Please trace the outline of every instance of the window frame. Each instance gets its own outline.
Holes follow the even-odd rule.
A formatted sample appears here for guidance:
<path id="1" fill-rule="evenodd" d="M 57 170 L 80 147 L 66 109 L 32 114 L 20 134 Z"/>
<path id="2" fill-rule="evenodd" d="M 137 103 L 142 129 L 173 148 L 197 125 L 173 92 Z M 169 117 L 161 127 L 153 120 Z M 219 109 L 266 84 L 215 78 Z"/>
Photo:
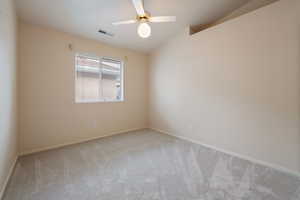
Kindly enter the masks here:
<path id="1" fill-rule="evenodd" d="M 125 100 L 125 92 L 124 69 L 124 61 L 120 59 L 110 57 L 102 56 L 97 56 L 92 54 L 80 53 L 76 53 L 74 56 L 74 97 L 74 101 L 76 104 L 93 103 L 113 103 L 124 102 Z M 123 97 L 119 100 L 107 100 L 103 99 L 91 100 L 77 100 L 76 95 L 76 91 L 77 71 L 77 61 L 76 63 L 77 56 L 81 56 L 93 59 L 98 59 L 99 61 L 99 66 L 101 70 L 102 68 L 101 64 L 103 60 L 110 60 L 118 62 L 120 62 L 121 87 L 121 97 Z M 99 79 L 100 82 L 102 78 L 102 73 L 101 71 Z"/>

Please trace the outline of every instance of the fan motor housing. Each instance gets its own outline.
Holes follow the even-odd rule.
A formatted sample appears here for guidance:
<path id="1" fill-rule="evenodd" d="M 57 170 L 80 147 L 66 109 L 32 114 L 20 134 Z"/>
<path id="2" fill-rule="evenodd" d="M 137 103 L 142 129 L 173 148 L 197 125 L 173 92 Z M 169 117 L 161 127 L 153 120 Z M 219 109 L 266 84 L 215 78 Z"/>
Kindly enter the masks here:
<path id="1" fill-rule="evenodd" d="M 151 16 L 149 12 L 145 12 L 145 15 L 143 16 L 136 15 L 138 16 L 136 17 L 138 21 L 144 22 L 148 22 L 150 17 Z"/>

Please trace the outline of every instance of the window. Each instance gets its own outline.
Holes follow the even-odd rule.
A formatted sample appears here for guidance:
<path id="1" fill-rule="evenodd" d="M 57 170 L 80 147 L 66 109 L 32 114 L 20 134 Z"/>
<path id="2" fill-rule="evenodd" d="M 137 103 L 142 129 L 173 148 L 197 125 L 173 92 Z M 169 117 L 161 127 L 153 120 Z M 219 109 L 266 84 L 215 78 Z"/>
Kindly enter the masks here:
<path id="1" fill-rule="evenodd" d="M 76 102 L 80 103 L 89 102 L 106 102 L 123 101 L 123 65 L 121 61 L 106 58 L 102 58 L 92 57 L 81 55 L 76 55 L 76 62 L 75 66 L 76 78 L 75 82 L 76 86 Z"/>

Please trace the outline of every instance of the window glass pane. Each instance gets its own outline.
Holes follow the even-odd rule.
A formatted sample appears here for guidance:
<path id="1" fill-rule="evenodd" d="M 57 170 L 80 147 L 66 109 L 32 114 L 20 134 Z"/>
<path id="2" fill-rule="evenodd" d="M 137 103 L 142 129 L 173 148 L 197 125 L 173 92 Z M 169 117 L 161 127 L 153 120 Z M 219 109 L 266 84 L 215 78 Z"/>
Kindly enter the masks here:
<path id="1" fill-rule="evenodd" d="M 109 101 L 123 101 L 123 67 L 121 62 L 105 58 L 102 59 L 94 58 L 82 55 L 76 55 L 76 64 L 75 68 L 76 76 L 75 87 L 76 97 L 76 102 L 86 102 Z"/>
<path id="2" fill-rule="evenodd" d="M 123 99 L 122 94 L 122 67 L 121 62 L 108 59 L 103 59 L 102 62 L 102 86 L 103 98 L 107 101 L 112 101 L 121 100 Z"/>
<path id="3" fill-rule="evenodd" d="M 88 57 L 81 56 L 77 56 L 76 59 L 76 100 L 79 101 L 96 101 L 100 99 L 101 97 L 101 84 L 100 75 L 99 60 L 90 58 Z"/>

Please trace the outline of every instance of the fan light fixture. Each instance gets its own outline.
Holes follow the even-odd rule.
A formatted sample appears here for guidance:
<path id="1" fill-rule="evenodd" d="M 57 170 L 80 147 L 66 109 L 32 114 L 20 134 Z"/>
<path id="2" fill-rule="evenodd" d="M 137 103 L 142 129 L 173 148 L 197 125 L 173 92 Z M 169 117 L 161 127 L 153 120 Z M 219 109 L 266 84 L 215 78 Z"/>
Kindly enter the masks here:
<path id="1" fill-rule="evenodd" d="M 133 19 L 124 21 L 120 21 L 112 23 L 114 25 L 122 25 L 129 24 L 140 23 L 137 31 L 138 35 L 143 38 L 147 38 L 151 36 L 151 28 L 149 24 L 147 23 L 155 23 L 170 22 L 174 22 L 176 21 L 176 17 L 174 16 L 154 16 L 154 17 L 149 13 L 144 10 L 143 0 L 131 0 L 136 10 L 137 14 L 136 19 Z"/>
<path id="2" fill-rule="evenodd" d="M 141 24 L 139 25 L 137 31 L 139 36 L 143 38 L 147 38 L 151 36 L 151 29 L 150 25 L 144 22 L 143 23 L 139 23 Z"/>

